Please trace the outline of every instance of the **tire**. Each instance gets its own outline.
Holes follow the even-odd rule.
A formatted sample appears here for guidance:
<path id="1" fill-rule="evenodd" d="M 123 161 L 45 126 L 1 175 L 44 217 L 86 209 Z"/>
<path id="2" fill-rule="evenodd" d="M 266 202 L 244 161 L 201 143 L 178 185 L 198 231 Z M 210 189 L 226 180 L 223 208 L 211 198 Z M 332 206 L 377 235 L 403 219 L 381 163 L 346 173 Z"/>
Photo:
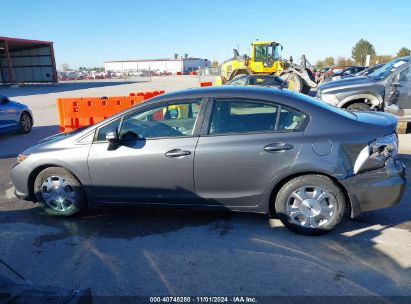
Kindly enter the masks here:
<path id="1" fill-rule="evenodd" d="M 351 104 L 347 107 L 345 108 L 349 111 L 368 111 L 370 110 L 370 106 L 364 103 L 360 102 Z"/>
<path id="2" fill-rule="evenodd" d="M 319 235 L 330 231 L 341 221 L 346 209 L 346 202 L 344 194 L 339 186 L 327 177 L 320 175 L 303 175 L 295 178 L 287 182 L 279 191 L 275 200 L 275 209 L 278 217 L 286 227 L 296 233 L 304 235 Z M 320 200 L 313 199 L 317 196 Z M 310 217 L 305 215 L 310 213 Z M 300 199 L 296 199 L 299 195 Z"/>
<path id="3" fill-rule="evenodd" d="M 32 118 L 30 114 L 26 112 L 23 112 L 20 117 L 19 124 L 19 133 L 24 134 L 30 133 L 32 128 L 33 122 Z"/>
<path id="4" fill-rule="evenodd" d="M 281 76 L 282 79 L 287 81 L 288 83 L 288 89 L 292 90 L 293 91 L 301 93 L 303 89 L 303 81 L 301 77 L 294 73 L 289 74 L 289 73 Z"/>
<path id="5" fill-rule="evenodd" d="M 36 178 L 34 184 L 34 191 L 37 201 L 47 214 L 54 216 L 69 217 L 84 210 L 87 204 L 86 201 L 86 197 L 84 189 L 80 182 L 67 170 L 61 167 L 49 167 L 40 172 Z M 66 198 L 62 201 L 62 197 Z"/>

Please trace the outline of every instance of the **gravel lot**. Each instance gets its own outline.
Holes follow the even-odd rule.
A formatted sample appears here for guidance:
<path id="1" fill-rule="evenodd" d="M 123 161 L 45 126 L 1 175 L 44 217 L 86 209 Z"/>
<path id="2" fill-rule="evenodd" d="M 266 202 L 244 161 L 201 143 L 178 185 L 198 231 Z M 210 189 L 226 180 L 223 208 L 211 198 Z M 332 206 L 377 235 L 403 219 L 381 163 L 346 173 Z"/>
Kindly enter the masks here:
<path id="1" fill-rule="evenodd" d="M 131 92 L 163 89 L 167 91 L 199 86 L 197 77 L 155 77 L 151 82 L 93 81 L 11 89 L 0 88 L 0 93 L 20 102 L 28 104 L 34 113 L 35 123 L 32 133 L 27 135 L 1 135 L 0 140 L 0 257 L 31 281 L 39 284 L 73 288 L 91 288 L 94 295 L 254 295 L 362 295 L 411 295 L 411 189 L 409 181 L 403 201 L 393 208 L 368 213 L 353 221 L 347 219 L 334 231 L 321 237 L 307 237 L 295 235 L 284 228 L 278 220 L 269 220 L 264 215 L 171 209 L 143 208 L 107 208 L 75 218 L 62 219 L 46 216 L 36 204 L 24 202 L 14 197 L 9 175 L 17 154 L 40 139 L 57 131 L 57 118 L 54 100 L 58 97 L 127 95 Z M 400 136 L 400 152 L 405 162 L 411 167 L 411 134 Z M 4 267 L 0 267 L 0 273 L 16 280 Z M 406 174 L 411 177 L 409 168 Z"/>

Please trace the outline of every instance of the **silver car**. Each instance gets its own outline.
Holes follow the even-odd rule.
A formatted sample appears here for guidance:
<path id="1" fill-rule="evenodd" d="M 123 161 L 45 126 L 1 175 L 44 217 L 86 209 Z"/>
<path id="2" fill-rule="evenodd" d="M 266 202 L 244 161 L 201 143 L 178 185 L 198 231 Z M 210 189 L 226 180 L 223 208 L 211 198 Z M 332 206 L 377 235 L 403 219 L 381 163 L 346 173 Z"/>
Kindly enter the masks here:
<path id="1" fill-rule="evenodd" d="M 319 234 L 329 231 L 339 223 L 346 211 L 354 218 L 363 212 L 396 205 L 401 199 L 406 183 L 403 165 L 397 156 L 398 139 L 395 133 L 396 118 L 390 114 L 365 112 L 352 113 L 330 106 L 310 97 L 284 90 L 250 87 L 232 87 L 228 86 L 187 90 L 158 96 L 96 124 L 74 132 L 61 134 L 48 138 L 20 155 L 11 173 L 17 197 L 39 203 L 49 215 L 68 216 L 99 205 L 120 205 L 124 204 L 190 206 L 262 213 L 279 217 L 286 226 L 296 232 L 304 234 Z"/>

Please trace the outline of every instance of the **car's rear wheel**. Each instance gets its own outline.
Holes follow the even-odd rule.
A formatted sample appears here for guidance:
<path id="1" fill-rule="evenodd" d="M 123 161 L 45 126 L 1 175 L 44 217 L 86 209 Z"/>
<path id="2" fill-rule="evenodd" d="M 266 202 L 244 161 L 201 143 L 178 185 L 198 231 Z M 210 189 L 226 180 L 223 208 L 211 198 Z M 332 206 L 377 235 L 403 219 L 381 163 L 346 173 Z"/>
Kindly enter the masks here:
<path id="1" fill-rule="evenodd" d="M 344 194 L 340 187 L 327 177 L 319 175 L 304 175 L 293 179 L 287 182 L 280 190 L 277 195 L 275 202 L 275 207 L 277 215 L 286 227 L 297 233 L 307 235 L 317 235 L 325 233 L 333 229 L 341 220 L 345 212 L 346 204 Z"/>
<path id="2" fill-rule="evenodd" d="M 67 170 L 60 167 L 49 167 L 40 172 L 36 178 L 34 184 L 34 191 L 37 201 L 47 214 L 55 216 L 70 216 L 79 212 L 86 208 L 86 196 L 82 184 Z"/>
<path id="3" fill-rule="evenodd" d="M 32 118 L 29 113 L 25 112 L 24 111 L 21 115 L 19 123 L 19 132 L 23 134 L 25 134 L 31 132 L 32 126 L 33 123 Z"/>
<path id="4" fill-rule="evenodd" d="M 364 103 L 360 102 L 356 102 L 348 106 L 346 109 L 350 111 L 368 111 L 370 110 L 370 106 Z"/>

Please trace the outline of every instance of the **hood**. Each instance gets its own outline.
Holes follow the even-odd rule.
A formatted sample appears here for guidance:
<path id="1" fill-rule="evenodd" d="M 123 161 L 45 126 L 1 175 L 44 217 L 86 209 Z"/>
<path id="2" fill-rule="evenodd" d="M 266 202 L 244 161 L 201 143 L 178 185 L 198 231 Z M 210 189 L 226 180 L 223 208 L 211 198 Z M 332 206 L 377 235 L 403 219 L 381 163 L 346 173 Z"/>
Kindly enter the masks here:
<path id="1" fill-rule="evenodd" d="M 365 77 L 351 77 L 349 78 L 344 78 L 337 80 L 324 83 L 319 85 L 318 88 L 319 91 L 327 91 L 331 89 L 338 88 L 346 88 L 354 86 L 358 87 L 359 86 L 367 86 L 375 83 L 376 82 L 372 79 Z"/>
<path id="2" fill-rule="evenodd" d="M 38 143 L 41 143 L 53 141 L 53 142 L 70 137 L 76 135 L 80 133 L 90 126 L 83 126 L 85 127 L 81 127 L 69 132 L 63 132 L 55 134 L 45 138 L 41 139 Z"/>
<path id="3" fill-rule="evenodd" d="M 26 149 L 23 153 L 30 154 L 40 152 L 51 149 L 57 149 L 62 146 L 63 146 L 68 142 L 74 142 L 83 136 L 85 131 L 89 126 L 80 128 L 70 132 L 58 133 L 54 135 L 45 138 L 38 141 L 38 143 Z"/>

